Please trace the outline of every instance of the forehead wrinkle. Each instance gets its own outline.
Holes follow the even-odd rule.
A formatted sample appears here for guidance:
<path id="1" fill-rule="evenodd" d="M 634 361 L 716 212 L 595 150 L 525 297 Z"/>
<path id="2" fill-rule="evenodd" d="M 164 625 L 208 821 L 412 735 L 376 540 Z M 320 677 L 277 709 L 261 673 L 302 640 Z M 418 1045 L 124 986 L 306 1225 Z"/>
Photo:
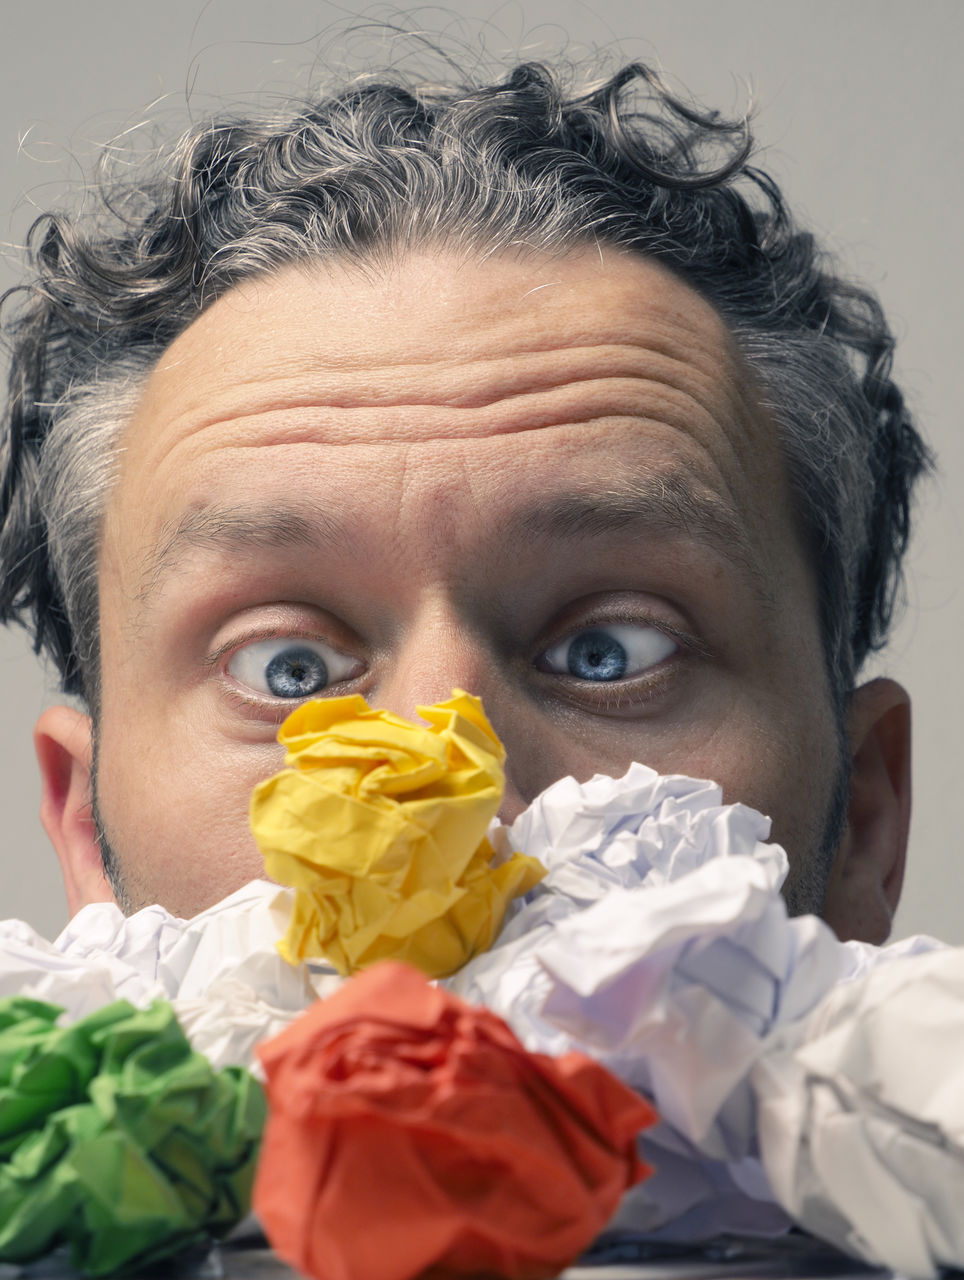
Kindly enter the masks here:
<path id="1" fill-rule="evenodd" d="M 759 601 L 768 612 L 775 610 L 775 601 L 747 532 L 735 509 L 717 493 L 695 485 L 689 473 L 675 470 L 619 482 L 597 490 L 560 495 L 514 515 L 508 524 L 520 537 L 577 541 L 608 536 L 624 531 L 683 539 L 708 546 L 733 565 L 749 580 Z"/>
<path id="2" fill-rule="evenodd" d="M 305 387 L 305 369 L 292 358 L 292 368 L 257 369 L 257 392 L 262 398 L 252 405 L 252 389 L 245 381 L 225 375 L 218 418 L 249 416 L 285 408 L 307 408 L 366 409 L 382 404 L 419 409 L 437 407 L 480 408 L 546 390 L 606 380 L 629 380 L 681 390 L 693 375 L 718 385 L 725 371 L 716 367 L 724 359 L 731 365 L 734 357 L 727 349 L 712 353 L 713 368 L 702 367 L 709 360 L 702 345 L 678 338 L 676 346 L 664 335 L 648 331 L 583 341 L 556 336 L 552 342 L 516 344 L 507 354 L 504 338 L 497 351 L 454 356 L 441 351 L 429 360 L 393 359 L 379 352 L 376 363 L 359 358 L 354 365 L 339 365 L 330 355 L 310 362 L 312 386 Z M 184 370 L 172 363 L 154 375 L 168 401 L 174 388 L 167 386 L 175 375 L 183 386 Z M 401 391 L 400 371 L 408 374 L 418 393 L 411 396 Z M 210 369 L 204 368 L 205 401 L 211 398 Z M 199 414 L 196 426 L 204 427 L 209 421 Z"/>
<path id="3" fill-rule="evenodd" d="M 636 379 L 595 377 L 563 383 L 545 390 L 503 395 L 473 407 L 416 400 L 387 404 L 353 405 L 294 401 L 278 407 L 257 406 L 212 413 L 202 421 L 186 415 L 169 423 L 176 442 L 197 441 L 209 432 L 231 432 L 233 447 L 258 449 L 267 444 L 345 446 L 361 445 L 374 446 L 519 435 L 528 431 L 559 427 L 590 426 L 624 417 L 641 426 L 652 424 L 685 429 L 717 421 L 714 407 L 693 394 L 667 383 L 645 384 Z"/>
<path id="4" fill-rule="evenodd" d="M 192 508 L 176 519 L 166 522 L 154 547 L 148 557 L 135 598 L 141 606 L 147 605 L 169 576 L 176 571 L 190 552 L 199 549 L 218 555 L 240 551 L 277 550 L 301 547 L 316 551 L 333 551 L 345 544 L 345 530 L 319 508 L 307 505 L 281 508 L 257 503 L 230 505 L 205 505 Z"/>

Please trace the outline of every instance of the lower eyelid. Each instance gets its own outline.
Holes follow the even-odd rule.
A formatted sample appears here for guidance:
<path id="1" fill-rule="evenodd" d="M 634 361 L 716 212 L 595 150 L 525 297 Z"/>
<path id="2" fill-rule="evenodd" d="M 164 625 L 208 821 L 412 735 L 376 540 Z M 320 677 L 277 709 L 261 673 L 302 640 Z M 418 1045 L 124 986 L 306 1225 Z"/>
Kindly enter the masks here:
<path id="1" fill-rule="evenodd" d="M 313 698 L 342 696 L 346 691 L 346 686 L 350 686 L 365 673 L 363 669 L 350 676 L 334 680 L 315 693 L 297 697 L 288 698 L 261 692 L 243 683 L 226 671 L 222 673 L 220 682 L 223 695 L 239 710 L 260 713 L 279 724 L 292 710 Z"/>
<path id="2" fill-rule="evenodd" d="M 223 691 L 231 711 L 246 722 L 263 724 L 271 727 L 273 740 L 277 729 L 292 711 L 308 699 L 282 699 L 267 697 L 261 697 L 255 693 L 249 695 L 243 687 L 229 686 Z"/>
<path id="3" fill-rule="evenodd" d="M 551 688 L 544 690 L 548 696 L 589 714 L 642 717 L 663 712 L 674 704 L 673 699 L 685 688 L 684 675 L 689 665 L 688 659 L 693 656 L 682 649 L 678 650 L 653 667 L 639 674 L 611 681 L 592 681 L 571 676 L 547 673 L 542 677 L 551 681 Z"/>

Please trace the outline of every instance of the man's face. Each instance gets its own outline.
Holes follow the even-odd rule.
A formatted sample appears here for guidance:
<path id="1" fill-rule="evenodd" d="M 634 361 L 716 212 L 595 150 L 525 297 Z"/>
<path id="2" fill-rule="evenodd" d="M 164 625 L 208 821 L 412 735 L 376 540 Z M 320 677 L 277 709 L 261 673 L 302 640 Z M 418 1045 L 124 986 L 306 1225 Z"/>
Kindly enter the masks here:
<path id="1" fill-rule="evenodd" d="M 406 716 L 462 687 L 480 696 L 508 751 L 507 817 L 562 775 L 622 774 L 631 761 L 719 781 L 726 796 L 767 812 L 797 871 L 817 857 L 838 766 L 837 740 L 822 659 L 813 583 L 794 525 L 779 443 L 716 313 L 687 286 L 650 261 L 589 250 L 558 260 L 534 256 L 463 262 L 448 254 L 411 256 L 392 269 L 304 266 L 241 287 L 212 306 L 165 353 L 125 439 L 121 473 L 106 514 L 101 561 L 102 699 L 99 729 L 98 807 L 132 906 L 158 901 L 181 915 L 196 912 L 262 872 L 247 819 L 250 789 L 283 764 L 276 729 L 301 696 L 355 693 Z"/>

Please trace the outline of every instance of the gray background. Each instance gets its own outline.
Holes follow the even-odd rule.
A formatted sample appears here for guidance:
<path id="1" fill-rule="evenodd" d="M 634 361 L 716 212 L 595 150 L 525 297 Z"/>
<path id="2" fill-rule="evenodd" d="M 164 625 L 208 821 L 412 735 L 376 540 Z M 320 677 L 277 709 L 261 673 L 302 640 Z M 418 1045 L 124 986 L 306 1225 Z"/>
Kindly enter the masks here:
<path id="1" fill-rule="evenodd" d="M 915 807 L 908 878 L 894 936 L 924 931 L 964 944 L 964 917 L 959 898 L 960 817 L 959 738 L 964 722 L 964 597 L 962 593 L 964 461 L 960 403 L 964 342 L 961 226 L 964 186 L 961 146 L 963 4 L 958 0 L 807 0 L 634 0 L 599 0 L 598 11 L 578 0 L 536 0 L 495 6 L 464 0 L 406 11 L 283 0 L 153 0 L 6 0 L 0 7 L 0 238 L 14 247 L 37 212 L 58 202 L 69 185 L 77 191 L 98 147 L 121 133 L 146 142 L 152 121 L 167 133 L 216 104 L 278 94 L 316 81 L 318 65 L 352 70 L 397 59 L 401 43 L 382 34 L 346 30 L 358 16 L 436 35 L 471 68 L 484 49 L 490 56 L 566 54 L 575 61 L 594 51 L 658 62 L 676 83 L 727 112 L 741 105 L 750 86 L 766 160 L 794 204 L 845 262 L 878 290 L 901 339 L 898 368 L 926 434 L 939 455 L 940 475 L 924 492 L 909 569 L 909 605 L 889 650 L 874 666 L 906 683 L 915 703 Z M 31 724 L 44 704 L 57 698 L 22 634 L 0 634 L 0 916 L 21 916 L 51 936 L 66 920 L 56 861 L 36 818 L 40 790 L 30 744 Z M 16 282 L 16 252 L 11 246 L 0 260 L 0 286 Z"/>

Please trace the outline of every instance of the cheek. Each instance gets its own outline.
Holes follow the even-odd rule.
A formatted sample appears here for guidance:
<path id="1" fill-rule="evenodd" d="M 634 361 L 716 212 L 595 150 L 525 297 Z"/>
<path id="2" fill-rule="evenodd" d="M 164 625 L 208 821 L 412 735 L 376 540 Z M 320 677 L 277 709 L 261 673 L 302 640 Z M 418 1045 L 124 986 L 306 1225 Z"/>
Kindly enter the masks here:
<path id="1" fill-rule="evenodd" d="M 681 774 L 713 781 L 721 786 L 725 803 L 743 802 L 773 819 L 772 839 L 784 845 L 792 861 L 812 858 L 819 849 L 837 771 L 837 740 L 831 716 L 820 700 L 794 699 L 785 695 L 757 696 L 750 690 L 729 685 L 700 697 L 693 709 L 670 722 L 618 722 L 599 717 L 574 717 L 559 721 L 535 717 L 504 718 L 497 727 L 507 747 L 509 792 L 505 812 L 509 820 L 540 791 L 563 776 L 572 775 L 582 783 L 598 772 L 620 777 L 635 760 L 663 774 Z"/>
<path id="2" fill-rule="evenodd" d="M 838 760 L 837 739 L 831 718 L 816 704 L 811 710 L 794 708 L 789 698 L 764 717 L 750 709 L 734 712 L 704 743 L 696 740 L 681 745 L 681 751 L 668 753 L 666 764 L 682 772 L 691 772 L 721 784 L 725 803 L 742 802 L 770 817 L 772 825 L 770 839 L 784 847 L 792 864 L 809 863 L 819 855 L 837 775 Z"/>
<path id="3" fill-rule="evenodd" d="M 263 873 L 263 863 L 248 828 L 249 795 L 255 783 L 281 766 L 281 748 L 267 752 L 233 749 L 171 719 L 150 723 L 140 720 L 120 722 L 105 707 L 98 749 L 98 805 L 106 833 L 118 860 L 129 896 L 135 909 L 156 902 L 178 915 L 192 916 Z"/>

